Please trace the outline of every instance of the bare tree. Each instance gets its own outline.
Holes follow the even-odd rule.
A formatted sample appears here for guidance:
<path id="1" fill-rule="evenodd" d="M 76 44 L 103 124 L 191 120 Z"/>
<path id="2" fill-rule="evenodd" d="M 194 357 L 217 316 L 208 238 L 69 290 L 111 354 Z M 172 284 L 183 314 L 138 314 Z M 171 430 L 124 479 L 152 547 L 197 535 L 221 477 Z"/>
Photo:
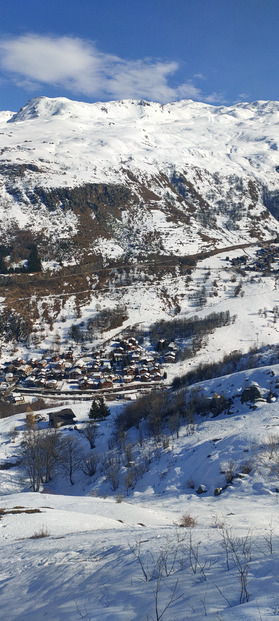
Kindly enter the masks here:
<path id="1" fill-rule="evenodd" d="M 23 460 L 23 464 L 27 473 L 30 483 L 32 490 L 36 492 L 39 491 L 42 479 L 43 465 L 43 456 L 41 444 L 40 445 L 38 434 L 34 431 L 30 430 L 26 435 L 26 442 L 24 452 Z"/>
<path id="2" fill-rule="evenodd" d="M 137 472 L 135 468 L 129 468 L 124 476 L 123 483 L 125 487 L 127 495 L 128 494 L 129 488 L 133 489 L 136 481 L 137 476 Z"/>
<path id="3" fill-rule="evenodd" d="M 273 549 L 274 545 L 273 541 L 274 535 L 274 530 L 275 530 L 271 519 L 269 524 L 269 528 L 267 534 L 263 536 L 266 543 L 270 554 L 273 554 Z"/>
<path id="4" fill-rule="evenodd" d="M 74 483 L 73 476 L 76 471 L 81 468 L 82 460 L 82 455 L 81 446 L 79 438 L 71 433 L 61 440 L 60 445 L 60 454 L 59 461 L 61 465 L 64 475 L 69 477 L 71 485 L 75 484 Z"/>
<path id="5" fill-rule="evenodd" d="M 155 612 L 155 620 L 160 621 L 163 617 L 165 613 L 170 607 L 174 603 L 183 597 L 183 593 L 178 595 L 177 594 L 178 581 L 176 581 L 173 587 L 169 589 L 169 596 L 165 604 L 160 606 L 159 599 L 162 580 L 160 573 L 157 578 L 155 587 L 153 591 L 154 596 Z M 151 617 L 148 617 L 148 620 L 151 621 Z"/>
<path id="6" fill-rule="evenodd" d="M 24 450 L 23 463 L 28 475 L 31 487 L 35 491 L 39 491 L 40 485 L 43 482 L 49 482 L 53 476 L 55 467 L 58 461 L 59 451 L 59 436 L 56 430 L 51 429 L 41 432 L 31 429 L 26 433 L 26 441 Z"/>
<path id="7" fill-rule="evenodd" d="M 231 559 L 233 566 L 237 569 L 240 586 L 240 596 L 239 600 L 240 604 L 244 603 L 249 601 L 248 585 L 249 563 L 251 560 L 251 551 L 252 543 L 250 533 L 249 531 L 246 536 L 241 538 L 235 537 L 230 529 L 226 525 L 221 529 L 222 541 L 222 546 L 225 551 L 227 568 L 230 569 L 229 558 Z"/>
<path id="8" fill-rule="evenodd" d="M 179 437 L 180 420 L 180 416 L 179 412 L 174 412 L 176 413 L 173 413 L 169 420 L 169 427 L 172 435 L 173 437 L 176 433 L 177 440 Z"/>
<path id="9" fill-rule="evenodd" d="M 97 424 L 94 422 L 88 421 L 81 431 L 80 431 L 83 436 L 89 441 L 90 447 L 91 449 L 95 448 L 95 444 L 97 433 Z"/>
<path id="10" fill-rule="evenodd" d="M 43 461 L 42 468 L 42 477 L 46 483 L 52 479 L 54 472 L 56 466 L 58 461 L 59 455 L 59 435 L 56 429 L 48 429 L 42 434 L 40 434 L 38 441 L 41 447 Z"/>
<path id="11" fill-rule="evenodd" d="M 114 490 L 115 492 L 119 485 L 120 481 L 120 470 L 121 466 L 120 464 L 120 460 L 118 456 L 114 457 L 110 456 L 108 460 L 107 465 L 106 473 L 107 479 L 111 485 L 113 490 Z"/>
<path id="12" fill-rule="evenodd" d="M 88 476 L 92 476 L 96 473 L 98 461 L 98 456 L 94 453 L 90 453 L 89 455 L 85 457 L 83 462 L 81 466 L 81 468 L 84 474 Z"/>

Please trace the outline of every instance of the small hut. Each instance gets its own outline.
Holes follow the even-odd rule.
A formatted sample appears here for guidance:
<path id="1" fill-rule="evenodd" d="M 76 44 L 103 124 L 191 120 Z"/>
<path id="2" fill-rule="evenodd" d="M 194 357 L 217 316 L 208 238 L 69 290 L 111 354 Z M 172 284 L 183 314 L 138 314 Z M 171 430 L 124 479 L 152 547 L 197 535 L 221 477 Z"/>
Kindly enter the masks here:
<path id="1" fill-rule="evenodd" d="M 49 413 L 49 421 L 50 427 L 59 428 L 62 426 L 66 426 L 68 425 L 75 424 L 75 415 L 71 408 L 65 408 L 59 411 Z"/>

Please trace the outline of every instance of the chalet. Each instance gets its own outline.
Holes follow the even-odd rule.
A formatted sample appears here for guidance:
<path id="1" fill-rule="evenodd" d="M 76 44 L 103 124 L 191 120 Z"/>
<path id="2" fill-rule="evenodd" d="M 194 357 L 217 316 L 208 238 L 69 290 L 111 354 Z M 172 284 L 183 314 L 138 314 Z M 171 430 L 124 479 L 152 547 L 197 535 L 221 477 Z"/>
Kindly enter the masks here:
<path id="1" fill-rule="evenodd" d="M 103 350 L 96 350 L 98 351 L 93 351 L 91 355 L 92 357 L 92 358 L 96 359 L 100 358 L 103 353 Z"/>
<path id="2" fill-rule="evenodd" d="M 161 351 L 167 347 L 167 343 L 166 339 L 160 339 L 157 344 L 157 348 L 156 346 L 157 351 Z"/>
<path id="3" fill-rule="evenodd" d="M 161 381 L 162 379 L 161 373 L 158 371 L 157 371 L 151 376 L 154 381 Z"/>
<path id="4" fill-rule="evenodd" d="M 21 366 L 24 362 L 24 360 L 20 357 L 18 357 L 18 358 L 12 361 L 13 365 L 16 367 L 17 367 Z"/>
<path id="5" fill-rule="evenodd" d="M 144 373 L 142 374 L 141 374 L 140 378 L 142 382 L 148 382 L 152 379 L 151 378 L 150 376 L 149 373 Z"/>
<path id="6" fill-rule="evenodd" d="M 169 350 L 173 351 L 177 351 L 178 350 L 178 346 L 175 342 L 171 342 L 168 346 Z"/>
<path id="7" fill-rule="evenodd" d="M 36 377 L 32 375 L 33 376 L 28 376 L 25 381 L 24 384 L 26 387 L 31 387 L 35 386 L 36 382 Z"/>
<path id="8" fill-rule="evenodd" d="M 79 389 L 82 390 L 93 390 L 97 388 L 97 383 L 93 378 L 89 378 L 85 377 L 79 381 Z"/>
<path id="9" fill-rule="evenodd" d="M 133 380 L 135 379 L 134 376 L 128 375 L 124 375 L 123 379 L 125 384 L 135 381 Z"/>
<path id="10" fill-rule="evenodd" d="M 5 381 L 8 383 L 10 383 L 14 381 L 14 374 L 12 372 L 8 372 L 10 373 L 7 373 L 5 377 Z"/>
<path id="11" fill-rule="evenodd" d="M 173 352 L 169 352 L 165 355 L 164 360 L 167 363 L 175 363 L 175 354 Z"/>
<path id="12" fill-rule="evenodd" d="M 128 376 L 134 376 L 136 371 L 136 367 L 134 366 L 130 366 L 128 367 L 124 367 L 123 370 L 124 374 Z"/>
<path id="13" fill-rule="evenodd" d="M 153 375 L 157 372 L 160 372 L 160 368 L 161 368 L 159 364 L 158 363 L 154 363 L 154 364 L 149 366 L 149 372 L 152 376 Z"/>
<path id="14" fill-rule="evenodd" d="M 95 361 L 93 362 L 88 364 L 87 367 L 87 371 L 98 372 L 98 371 L 100 367 L 100 362 Z"/>
<path id="15" fill-rule="evenodd" d="M 47 380 L 45 384 L 46 388 L 53 389 L 57 389 L 58 385 L 58 384 L 57 380 L 53 379 L 49 379 L 51 380 Z"/>
<path id="16" fill-rule="evenodd" d="M 41 369 L 46 367 L 48 363 L 46 359 L 42 359 L 39 361 L 35 361 L 37 362 L 33 365 L 35 366 L 39 366 L 37 367 Z"/>
<path id="17" fill-rule="evenodd" d="M 88 382 L 88 378 L 87 378 L 83 377 L 85 378 L 80 379 L 78 383 L 79 389 L 82 390 L 87 390 L 89 387 Z"/>
<path id="18" fill-rule="evenodd" d="M 73 380 L 77 380 L 81 378 L 83 374 L 81 369 L 78 367 L 72 367 L 68 372 L 68 377 Z"/>
<path id="19" fill-rule="evenodd" d="M 38 361 L 37 358 L 33 357 L 31 359 L 26 362 L 32 366 L 32 368 L 37 366 L 38 365 Z"/>
<path id="20" fill-rule="evenodd" d="M 49 423 L 51 427 L 57 428 L 68 425 L 75 424 L 75 415 L 71 409 L 69 408 L 65 408 L 59 411 L 49 413 Z"/>
<path id="21" fill-rule="evenodd" d="M 133 344 L 134 345 L 138 345 L 138 340 L 134 337 L 130 337 L 129 340 L 129 342 Z"/>
<path id="22" fill-rule="evenodd" d="M 29 364 L 23 364 L 19 366 L 17 370 L 17 376 L 20 377 L 24 377 L 30 374 L 32 370 L 32 366 Z"/>
<path id="23" fill-rule="evenodd" d="M 77 368 L 81 369 L 81 370 L 85 369 L 86 365 L 86 361 L 82 358 L 80 358 L 80 359 L 76 361 L 75 366 Z"/>
<path id="24" fill-rule="evenodd" d="M 101 365 L 100 367 L 103 372 L 110 371 L 111 369 L 111 361 L 107 359 L 101 359 Z"/>
<path id="25" fill-rule="evenodd" d="M 113 386 L 113 381 L 107 378 L 102 378 L 99 383 L 99 387 L 102 389 L 112 388 Z"/>
<path id="26" fill-rule="evenodd" d="M 45 377 L 40 377 L 42 378 L 36 378 L 36 385 L 38 386 L 45 387 L 46 383 L 46 381 Z"/>
<path id="27" fill-rule="evenodd" d="M 65 363 L 63 361 L 59 360 L 52 363 L 51 362 L 50 368 L 57 370 L 61 370 L 60 371 L 65 369 Z"/>
<path id="28" fill-rule="evenodd" d="M 60 358 L 59 354 L 58 353 L 54 353 L 56 354 L 53 354 L 51 358 L 51 362 L 58 362 Z"/>
<path id="29" fill-rule="evenodd" d="M 90 379 L 94 381 L 99 381 L 103 378 L 103 374 L 100 372 L 94 372 L 90 374 Z"/>

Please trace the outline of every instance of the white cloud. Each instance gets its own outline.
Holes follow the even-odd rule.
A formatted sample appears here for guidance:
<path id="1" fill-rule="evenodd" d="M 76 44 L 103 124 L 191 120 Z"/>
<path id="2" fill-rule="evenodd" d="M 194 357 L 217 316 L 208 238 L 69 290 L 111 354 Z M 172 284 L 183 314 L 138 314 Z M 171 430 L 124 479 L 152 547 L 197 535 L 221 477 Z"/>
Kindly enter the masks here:
<path id="1" fill-rule="evenodd" d="M 19 86 L 27 90 L 31 90 L 45 84 L 62 88 L 76 94 L 97 98 L 144 98 L 162 102 L 172 101 L 183 98 L 202 99 L 202 92 L 190 80 L 174 88 L 169 83 L 169 78 L 179 70 L 179 63 L 152 59 L 126 60 L 113 55 L 100 52 L 92 42 L 87 42 L 77 38 L 64 36 L 60 37 L 31 34 L 27 34 L 16 38 L 5 38 L 0 41 L 0 64 L 7 78 L 12 80 Z"/>
<path id="2" fill-rule="evenodd" d="M 249 100 L 250 96 L 250 94 L 246 92 L 242 92 L 244 93 L 239 93 L 238 96 L 238 100 L 236 101 L 245 101 Z"/>
<path id="3" fill-rule="evenodd" d="M 227 99 L 224 97 L 224 93 L 217 92 L 213 92 L 208 95 L 204 97 L 204 102 L 211 104 L 227 104 L 229 103 Z"/>
<path id="4" fill-rule="evenodd" d="M 198 73 L 194 75 L 194 79 L 195 78 L 202 80 L 206 80 L 207 79 L 203 74 L 199 73 Z"/>

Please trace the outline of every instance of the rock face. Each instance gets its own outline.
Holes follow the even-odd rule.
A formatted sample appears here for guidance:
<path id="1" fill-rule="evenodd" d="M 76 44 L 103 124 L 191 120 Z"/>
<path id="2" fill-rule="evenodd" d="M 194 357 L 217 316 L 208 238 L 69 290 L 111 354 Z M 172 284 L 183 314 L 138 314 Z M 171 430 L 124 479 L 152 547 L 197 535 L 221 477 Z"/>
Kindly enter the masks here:
<path id="1" fill-rule="evenodd" d="M 250 402 L 255 402 L 255 400 L 261 397 L 261 394 L 259 389 L 255 384 L 251 384 L 253 385 L 246 387 L 243 391 L 241 395 L 241 403 Z"/>
<path id="2" fill-rule="evenodd" d="M 199 495 L 207 492 L 207 489 L 205 485 L 201 484 L 201 486 L 200 484 L 196 491 L 197 495 L 198 493 Z"/>

